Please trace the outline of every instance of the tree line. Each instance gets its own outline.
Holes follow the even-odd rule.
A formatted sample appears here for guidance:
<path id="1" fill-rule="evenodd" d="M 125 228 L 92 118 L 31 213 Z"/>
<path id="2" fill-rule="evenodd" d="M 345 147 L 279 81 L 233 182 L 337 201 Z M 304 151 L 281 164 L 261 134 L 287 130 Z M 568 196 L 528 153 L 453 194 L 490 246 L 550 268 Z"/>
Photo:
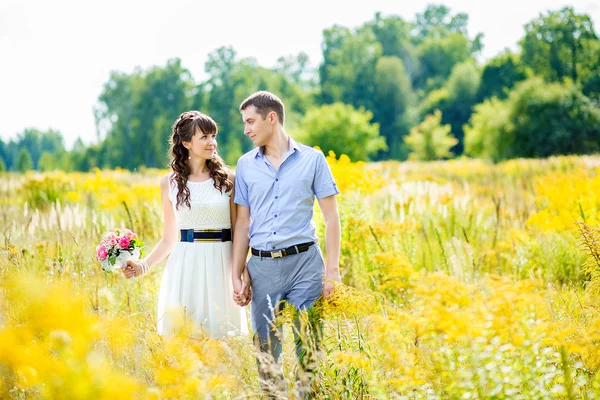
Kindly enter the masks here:
<path id="1" fill-rule="evenodd" d="M 177 58 L 145 70 L 139 68 L 130 73 L 112 72 L 94 108 L 97 142 L 86 147 L 79 139 L 71 150 L 66 150 L 60 132 L 26 129 L 8 143 L 0 142 L 0 169 L 17 170 L 39 169 L 88 170 L 95 167 L 112 168 L 167 167 L 167 143 L 172 123 L 183 110 L 196 109 L 211 115 L 219 125 L 219 152 L 231 164 L 253 145 L 244 137 L 238 106 L 249 93 L 264 89 L 278 94 L 286 103 L 286 130 L 299 140 L 341 154 L 348 154 L 353 160 L 418 159 L 426 160 L 441 159 L 464 155 L 497 161 L 517 157 L 544 157 L 556 154 L 580 154 L 600 151 L 600 42 L 589 15 L 576 13 L 571 6 L 541 14 L 526 24 L 517 52 L 505 51 L 481 66 L 476 59 L 483 46 L 483 36 L 467 32 L 468 14 L 453 12 L 444 5 L 430 5 L 412 20 L 376 13 L 372 19 L 354 29 L 337 25 L 324 30 L 322 41 L 322 63 L 314 69 L 305 53 L 281 57 L 274 68 L 261 67 L 254 58 L 240 58 L 232 47 L 221 47 L 209 53 L 204 68 L 208 79 L 198 83 Z"/>

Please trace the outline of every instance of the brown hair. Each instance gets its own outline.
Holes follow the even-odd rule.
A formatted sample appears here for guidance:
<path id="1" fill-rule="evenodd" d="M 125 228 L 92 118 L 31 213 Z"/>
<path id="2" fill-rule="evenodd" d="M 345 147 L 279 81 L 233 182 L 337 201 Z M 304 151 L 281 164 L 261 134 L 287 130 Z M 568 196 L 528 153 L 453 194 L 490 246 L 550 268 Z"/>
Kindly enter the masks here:
<path id="1" fill-rule="evenodd" d="M 258 115 L 259 113 L 264 120 L 266 118 L 267 114 L 273 111 L 277 114 L 279 121 L 282 125 L 284 124 L 285 112 L 284 102 L 275 95 L 267 91 L 259 91 L 254 93 L 244 100 L 240 106 L 240 111 L 242 111 L 248 107 L 253 106 L 256 108 Z"/>
<path id="2" fill-rule="evenodd" d="M 210 135 L 216 134 L 218 130 L 216 122 L 208 116 L 197 111 L 188 111 L 181 114 L 172 126 L 172 134 L 169 142 L 170 144 L 169 155 L 171 159 L 170 166 L 174 173 L 170 179 L 170 183 L 176 182 L 178 188 L 176 208 L 184 204 L 190 208 L 190 192 L 187 186 L 188 177 L 191 172 L 190 167 L 187 162 L 189 156 L 189 152 L 182 142 L 190 142 L 197 131 Z M 211 159 L 206 161 L 206 165 L 209 170 L 209 175 L 214 181 L 214 187 L 222 192 L 224 187 L 227 193 L 233 188 L 233 183 L 229 178 L 225 164 L 219 155 L 215 153 L 215 156 Z"/>

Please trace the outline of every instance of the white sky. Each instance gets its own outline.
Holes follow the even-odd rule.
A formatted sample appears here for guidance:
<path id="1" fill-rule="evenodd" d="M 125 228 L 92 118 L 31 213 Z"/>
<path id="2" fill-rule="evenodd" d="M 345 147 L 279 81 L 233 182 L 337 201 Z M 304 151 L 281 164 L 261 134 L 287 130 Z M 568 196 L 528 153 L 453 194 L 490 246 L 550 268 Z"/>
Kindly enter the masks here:
<path id="1" fill-rule="evenodd" d="M 62 133 L 69 147 L 79 135 L 87 143 L 95 140 L 95 127 L 92 109 L 112 69 L 129 73 L 137 66 L 145 68 L 155 65 L 164 65 L 169 58 L 179 57 L 198 82 L 204 79 L 204 63 L 209 52 L 223 45 L 232 45 L 240 57 L 254 56 L 264 67 L 273 67 L 278 57 L 303 51 L 309 54 L 312 66 L 320 64 L 322 30 L 336 24 L 355 28 L 368 20 L 379 10 L 384 15 L 399 15 L 408 20 L 424 10 L 428 2 L 372 0 L 366 1 L 313 0 L 293 1 L 256 0 L 240 2 L 224 0 L 199 1 L 183 0 L 157 1 L 133 1 L 0 0 L 0 137 L 4 140 L 14 137 L 25 128 L 56 129 Z M 514 48 L 524 32 L 523 25 L 547 10 L 557 10 L 566 5 L 573 5 L 577 13 L 588 13 L 594 22 L 596 32 L 600 34 L 600 0 L 519 0 L 486 1 L 482 0 L 443 0 L 453 12 L 466 12 L 469 16 L 469 34 L 484 33 L 483 59 L 488 59 L 508 47 Z"/>

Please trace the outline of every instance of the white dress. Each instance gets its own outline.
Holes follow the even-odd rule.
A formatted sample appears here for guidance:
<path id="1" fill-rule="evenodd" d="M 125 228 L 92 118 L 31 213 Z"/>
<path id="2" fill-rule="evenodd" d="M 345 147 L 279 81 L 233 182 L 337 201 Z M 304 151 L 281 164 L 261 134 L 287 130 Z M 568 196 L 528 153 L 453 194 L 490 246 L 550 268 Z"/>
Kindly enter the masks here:
<path id="1" fill-rule="evenodd" d="M 232 241 L 226 242 L 178 242 L 169 257 L 163 274 L 158 301 L 158 333 L 162 335 L 175 333 L 183 328 L 184 321 L 194 329 L 201 328 L 208 337 L 217 338 L 247 334 L 248 330 L 245 309 L 235 304 L 232 297 L 231 267 Z M 187 182 L 190 193 L 190 209 L 185 204 L 176 209 L 177 187 L 175 183 L 170 183 L 169 196 L 175 213 L 178 229 L 231 229 L 230 214 L 230 193 L 222 193 L 214 187 L 212 178 L 202 182 Z"/>

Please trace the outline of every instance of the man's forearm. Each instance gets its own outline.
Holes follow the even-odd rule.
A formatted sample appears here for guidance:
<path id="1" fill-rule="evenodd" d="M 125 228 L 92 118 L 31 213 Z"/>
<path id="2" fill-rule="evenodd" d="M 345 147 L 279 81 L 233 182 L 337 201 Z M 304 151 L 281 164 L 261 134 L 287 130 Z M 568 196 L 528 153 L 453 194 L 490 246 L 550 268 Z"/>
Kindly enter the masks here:
<path id="1" fill-rule="evenodd" d="M 326 233 L 326 240 L 327 262 L 326 269 L 327 267 L 327 273 L 339 272 L 340 244 L 341 229 L 338 215 L 336 215 L 326 219 L 325 223 Z"/>

